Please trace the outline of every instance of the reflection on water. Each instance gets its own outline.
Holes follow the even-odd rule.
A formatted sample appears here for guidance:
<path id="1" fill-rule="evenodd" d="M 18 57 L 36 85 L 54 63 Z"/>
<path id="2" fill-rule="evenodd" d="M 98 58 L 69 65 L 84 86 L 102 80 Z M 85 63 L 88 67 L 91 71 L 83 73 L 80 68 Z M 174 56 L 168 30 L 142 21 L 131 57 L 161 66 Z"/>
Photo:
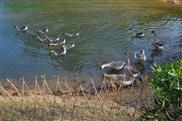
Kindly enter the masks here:
<path id="1" fill-rule="evenodd" d="M 80 0 L 37 0 L 36 2 L 33 0 L 14 0 L 9 2 L 3 1 L 1 5 L 1 28 L 3 28 L 0 33 L 1 47 L 1 55 L 0 72 L 2 80 L 6 78 L 18 78 L 24 75 L 24 76 L 30 80 L 36 75 L 45 74 L 52 79 L 58 74 L 73 77 L 80 77 L 89 81 L 89 78 L 94 75 L 97 79 L 101 78 L 101 72 L 99 68 L 98 63 L 108 62 L 112 60 L 120 60 L 118 59 L 127 60 L 123 53 L 127 52 L 131 55 L 131 59 L 134 65 L 141 71 L 150 65 L 150 62 L 143 63 L 143 65 L 138 65 L 134 64 L 133 52 L 144 49 L 149 59 L 155 60 L 157 58 L 161 59 L 169 54 L 171 54 L 181 50 L 181 46 L 172 46 L 181 39 L 182 27 L 182 21 L 181 7 L 164 3 L 159 0 L 152 1 L 148 0 L 137 0 L 133 1 L 123 0 L 118 1 L 116 0 L 94 0 L 90 1 Z M 48 47 L 46 43 L 39 43 L 35 37 L 37 30 L 38 30 L 47 24 L 49 31 L 48 35 L 54 38 L 58 35 L 66 39 L 67 43 L 70 44 L 75 43 L 76 47 L 69 51 L 69 53 L 64 57 L 54 57 L 49 54 L 50 47 Z M 165 44 L 166 48 L 161 52 L 152 51 L 151 39 L 154 37 L 151 33 L 152 29 L 156 31 L 158 39 Z M 20 25 L 22 24 L 28 24 L 30 29 L 26 34 L 17 34 L 14 28 L 15 25 Z M 69 37 L 63 36 L 63 32 L 68 32 L 72 33 L 77 32 L 81 33 L 79 37 Z M 131 37 L 133 32 L 145 32 L 145 37 L 141 38 L 137 38 Z M 22 1 L 22 6 L 18 6 L 12 7 L 17 3 Z M 31 7 L 32 1 L 35 7 Z M 23 5 L 24 2 L 27 5 Z"/>

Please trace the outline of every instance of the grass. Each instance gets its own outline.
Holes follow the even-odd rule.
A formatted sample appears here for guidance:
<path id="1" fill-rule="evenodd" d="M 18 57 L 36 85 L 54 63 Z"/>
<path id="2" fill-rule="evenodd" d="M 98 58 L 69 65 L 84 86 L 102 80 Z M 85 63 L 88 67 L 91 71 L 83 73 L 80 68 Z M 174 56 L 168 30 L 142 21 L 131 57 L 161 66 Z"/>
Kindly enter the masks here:
<path id="1" fill-rule="evenodd" d="M 180 61 L 177 61 L 170 63 L 158 65 L 155 64 L 152 68 L 152 73 L 148 78 L 149 83 L 153 89 L 155 95 L 154 99 L 154 103 L 155 102 L 153 107 L 146 111 L 146 113 L 142 116 L 143 120 L 150 120 L 148 119 L 155 120 L 162 120 L 160 121 L 167 120 L 180 120 L 182 119 L 181 115 L 182 115 L 182 91 L 182 60 L 178 60 Z"/>
<path id="2" fill-rule="evenodd" d="M 141 104 L 149 105 L 145 102 L 151 99 L 146 96 L 152 97 L 149 90 L 143 89 L 148 87 L 145 82 L 138 82 L 138 84 L 133 85 L 129 87 L 117 88 L 114 86 L 109 88 L 108 84 L 111 84 L 111 80 L 104 80 L 101 88 L 96 87 L 93 79 L 91 86 L 87 87 L 80 85 L 80 88 L 75 89 L 74 90 L 66 80 L 58 80 L 57 83 L 56 88 L 50 90 L 49 86 L 45 80 L 40 84 L 40 80 L 36 80 L 34 88 L 28 88 L 24 80 L 22 84 L 22 88 L 18 88 L 13 84 L 11 80 L 6 80 L 11 86 L 5 88 L 1 87 L 0 106 L 0 112 L 1 116 L 4 121 L 20 121 L 18 120 L 25 121 L 35 121 L 33 120 L 42 121 L 53 121 L 57 120 L 58 121 L 77 120 L 82 121 L 82 120 L 93 121 L 106 121 L 104 120 L 111 121 L 120 121 L 133 120 L 138 117 L 141 112 L 139 108 Z"/>
<path id="3" fill-rule="evenodd" d="M 50 89 L 45 77 L 41 84 L 37 83 L 41 81 L 36 80 L 34 88 L 29 89 L 24 80 L 21 89 L 17 89 L 15 85 L 9 80 L 10 87 L 6 88 L 1 87 L 0 106 L 0 116 L 3 120 L 20 121 L 18 120 L 27 121 L 31 121 L 35 120 L 40 121 L 59 121 L 76 120 L 83 121 L 81 120 L 96 121 L 96 120 L 103 121 L 105 120 L 110 121 L 121 121 L 135 120 L 137 119 L 145 121 L 151 120 L 151 121 L 155 120 L 164 121 L 171 120 L 180 121 L 182 117 L 182 60 L 174 62 L 165 64 L 158 65 L 154 64 L 152 68 L 152 74 L 145 78 L 142 78 L 142 82 L 138 81 L 133 85 L 128 87 L 122 87 L 120 84 L 118 89 L 112 82 L 112 80 L 104 80 L 102 85 L 100 87 L 96 87 L 93 79 L 90 87 L 86 87 L 80 84 L 78 88 L 73 88 L 68 84 L 66 80 L 57 80 L 56 88 Z"/>

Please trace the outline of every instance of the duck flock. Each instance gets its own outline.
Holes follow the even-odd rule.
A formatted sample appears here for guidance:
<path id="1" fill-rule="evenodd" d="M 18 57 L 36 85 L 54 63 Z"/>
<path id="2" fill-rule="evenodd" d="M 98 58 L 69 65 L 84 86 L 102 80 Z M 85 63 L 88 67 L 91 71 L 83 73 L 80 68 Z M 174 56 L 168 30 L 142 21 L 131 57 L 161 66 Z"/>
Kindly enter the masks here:
<path id="1" fill-rule="evenodd" d="M 106 78 L 112 79 L 115 83 L 120 84 L 122 83 L 125 86 L 133 84 L 137 79 L 141 79 L 141 76 L 139 72 L 134 69 L 131 65 L 130 61 L 130 57 L 128 53 L 125 53 L 128 59 L 127 58 L 127 62 L 121 60 L 115 61 L 113 61 L 99 65 L 101 69 L 103 72 L 103 76 Z M 76 46 L 74 45 L 76 44 L 67 45 L 65 39 L 60 39 L 59 35 L 58 37 L 54 39 L 50 38 L 47 34 L 48 34 L 49 30 L 47 26 L 44 26 L 44 27 L 37 31 L 37 33 L 36 38 L 41 42 L 48 42 L 48 46 L 58 46 L 60 49 L 58 51 L 54 50 L 50 50 L 50 54 L 54 55 L 55 56 L 61 56 L 66 55 L 68 50 Z M 134 55 L 134 56 L 136 63 L 141 63 L 147 60 L 147 58 L 143 49 L 142 48 L 139 52 L 135 52 Z M 162 44 L 159 40 L 155 39 L 152 39 L 151 45 L 157 50 L 161 50 L 164 48 L 164 44 Z M 27 25 L 23 25 L 21 26 L 16 26 L 17 31 L 23 33 L 28 31 L 28 27 Z M 141 38 L 145 36 L 143 32 L 135 32 L 137 33 L 133 33 L 132 36 L 137 38 Z M 64 35 L 71 37 L 78 36 L 80 35 L 80 33 L 76 33 L 72 34 L 68 33 L 64 33 Z M 107 72 L 104 71 L 107 70 L 109 69 L 109 71 L 113 70 L 117 73 L 113 73 L 111 74 Z M 151 32 L 154 36 L 156 39 L 156 35 L 155 31 L 152 30 Z"/>
<path id="2" fill-rule="evenodd" d="M 110 69 L 108 70 L 111 71 L 113 70 L 117 73 L 108 74 L 110 73 L 103 73 L 104 77 L 113 80 L 115 83 L 120 85 L 121 83 L 124 86 L 132 85 L 136 80 L 141 80 L 142 78 L 140 73 L 131 66 L 130 61 L 129 54 L 126 53 L 125 56 L 126 54 L 128 58 L 127 62 L 123 61 L 113 61 L 108 63 L 102 64 L 100 66 L 102 71 L 103 70 L 106 68 Z M 151 44 L 154 48 L 154 49 L 159 51 L 163 50 L 164 46 L 164 44 L 160 42 L 160 41 L 156 39 L 156 34 L 154 30 L 153 30 L 150 32 L 154 35 L 154 39 L 152 39 Z M 134 55 L 134 56 L 136 63 L 140 64 L 147 60 L 147 58 L 143 49 L 142 48 L 139 52 L 135 52 Z M 133 33 L 132 36 L 136 38 L 141 38 L 145 36 L 146 35 L 142 32 L 137 32 L 139 33 Z"/>
<path id="3" fill-rule="evenodd" d="M 57 56 L 62 56 L 66 55 L 68 50 L 70 50 L 70 49 L 75 47 L 75 44 L 74 43 L 70 45 L 68 44 L 66 44 L 66 40 L 64 39 L 62 39 L 58 36 L 55 38 L 54 39 L 49 37 L 48 34 L 49 30 L 47 26 L 44 26 L 44 27 L 38 30 L 36 35 L 36 39 L 40 42 L 44 42 L 48 44 L 48 46 L 59 47 L 58 51 L 57 49 L 53 50 L 55 49 L 50 50 L 50 52 L 48 52 L 52 55 Z M 18 32 L 25 33 L 27 32 L 29 28 L 28 25 L 22 25 L 20 26 L 15 26 L 15 27 L 17 31 Z M 75 37 L 80 35 L 80 33 L 65 33 L 67 32 L 63 33 L 66 36 L 72 37 L 76 36 Z"/>

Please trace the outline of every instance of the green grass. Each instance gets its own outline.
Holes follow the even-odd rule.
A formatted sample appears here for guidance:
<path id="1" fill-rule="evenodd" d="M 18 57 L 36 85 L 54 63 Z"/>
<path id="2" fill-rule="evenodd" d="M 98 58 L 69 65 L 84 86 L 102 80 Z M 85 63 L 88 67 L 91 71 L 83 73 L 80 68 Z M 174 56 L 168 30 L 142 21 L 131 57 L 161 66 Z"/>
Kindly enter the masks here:
<path id="1" fill-rule="evenodd" d="M 170 120 L 171 117 L 168 114 L 171 112 L 175 112 L 176 109 L 181 109 L 182 95 L 182 60 L 180 60 L 175 62 L 164 64 L 158 65 L 154 64 L 154 65 L 152 68 L 152 72 L 151 76 L 149 76 L 148 80 L 153 89 L 155 94 L 154 105 L 151 109 L 147 110 L 145 114 L 142 116 L 143 120 L 155 119 L 156 120 Z"/>

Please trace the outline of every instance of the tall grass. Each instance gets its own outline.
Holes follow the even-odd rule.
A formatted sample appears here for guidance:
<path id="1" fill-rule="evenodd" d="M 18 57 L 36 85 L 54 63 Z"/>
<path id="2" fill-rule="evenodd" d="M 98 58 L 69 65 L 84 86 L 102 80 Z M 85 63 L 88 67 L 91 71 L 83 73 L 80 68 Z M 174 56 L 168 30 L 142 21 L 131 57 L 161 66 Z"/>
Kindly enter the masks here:
<path id="1" fill-rule="evenodd" d="M 111 80 L 104 79 L 101 85 L 96 86 L 95 81 L 91 78 L 91 84 L 87 86 L 81 85 L 75 89 L 70 86 L 69 80 L 65 79 L 67 78 L 62 79 L 58 77 L 57 82 L 55 86 L 51 89 L 48 84 L 45 77 L 40 80 L 36 77 L 34 86 L 31 88 L 28 87 L 24 78 L 23 78 L 22 82 L 22 86 L 18 87 L 14 84 L 12 80 L 7 80 L 8 84 L 6 88 L 0 85 L 0 118 L 4 121 L 40 121 L 55 121 L 74 120 L 100 121 L 104 120 L 111 121 L 122 121 L 135 120 L 138 116 L 139 118 L 140 108 L 143 103 L 147 107 L 150 96 L 146 89 L 148 89 L 145 80 L 138 82 L 132 85 L 134 86 L 124 87 L 121 82 L 121 85 L 117 85 Z"/>
<path id="2" fill-rule="evenodd" d="M 142 120 L 156 120 L 160 121 L 175 120 L 182 120 L 181 116 L 182 114 L 181 103 L 182 105 L 182 60 L 180 60 L 175 62 L 164 64 L 158 65 L 154 64 L 154 65 L 152 68 L 152 73 L 149 77 L 148 80 L 153 89 L 155 94 L 154 103 L 153 107 L 145 111 L 147 112 L 142 116 Z"/>

